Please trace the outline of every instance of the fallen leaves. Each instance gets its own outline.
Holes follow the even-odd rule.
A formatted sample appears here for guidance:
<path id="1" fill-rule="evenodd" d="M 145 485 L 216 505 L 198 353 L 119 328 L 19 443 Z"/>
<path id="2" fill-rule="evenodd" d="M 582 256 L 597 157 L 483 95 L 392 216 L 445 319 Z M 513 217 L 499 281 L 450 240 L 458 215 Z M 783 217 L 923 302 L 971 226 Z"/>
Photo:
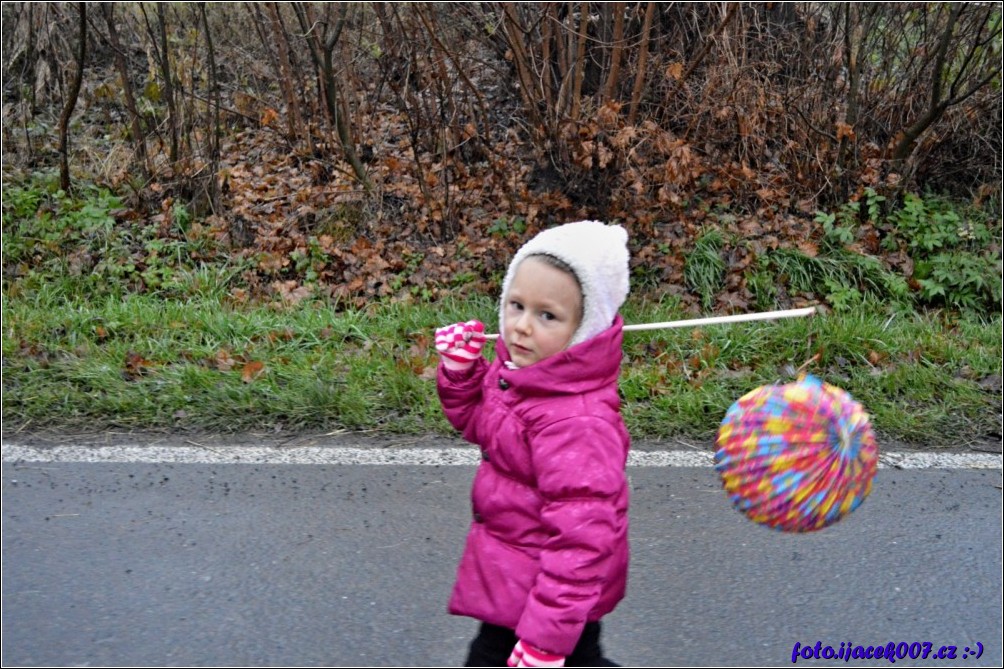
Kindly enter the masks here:
<path id="1" fill-rule="evenodd" d="M 229 372 L 237 362 L 232 356 L 229 350 L 224 348 L 217 351 L 211 362 L 215 367 L 218 370 L 222 372 Z"/>
<path id="2" fill-rule="evenodd" d="M 126 355 L 123 372 L 123 378 L 128 381 L 134 381 L 141 377 L 146 375 L 155 364 L 144 358 L 139 354 L 130 350 Z"/>
<path id="3" fill-rule="evenodd" d="M 734 101 L 718 109 L 714 122 L 740 133 L 744 150 L 695 138 L 681 129 L 648 119 L 629 125 L 620 103 L 610 99 L 580 118 L 563 122 L 546 158 L 518 126 L 487 133 L 469 119 L 446 133 L 443 146 L 433 151 L 416 144 L 406 115 L 383 109 L 358 128 L 357 143 L 373 153 L 367 164 L 375 191 L 363 192 L 322 132 L 312 147 L 291 148 L 276 131 L 283 117 L 273 106 L 257 105 L 247 114 L 260 125 L 225 138 L 219 177 L 223 185 L 219 210 L 196 230 L 219 243 L 216 253 L 244 258 L 251 264 L 229 296 L 234 304 L 265 303 L 281 310 L 317 299 L 333 299 L 340 308 L 361 308 L 376 300 L 437 300 L 455 291 L 460 276 L 465 290 L 495 293 L 510 257 L 523 242 L 545 227 L 586 217 L 619 222 L 630 231 L 632 271 L 643 278 L 644 289 L 674 295 L 696 311 L 699 300 L 682 282 L 683 261 L 707 226 L 718 226 L 726 239 L 727 277 L 715 299 L 719 310 L 744 310 L 753 302 L 746 281 L 752 259 L 780 249 L 792 249 L 811 259 L 819 256 L 822 231 L 812 220 L 818 197 L 796 174 L 779 156 L 799 148 L 793 139 L 779 145 L 751 129 L 763 126 L 765 110 L 777 110 L 775 100 Z M 164 236 L 178 234 L 170 224 L 179 195 L 164 178 L 147 187 L 159 209 L 150 213 L 116 210 L 116 222 L 145 218 L 162 222 Z M 881 248 L 882 233 L 864 222 L 854 246 L 883 260 L 909 278 L 913 266 L 906 252 Z M 679 80 L 686 64 L 672 61 L 663 66 L 667 80 Z M 856 141 L 853 127 L 837 123 L 837 137 Z M 87 272 L 87 258 L 79 257 L 79 272 Z M 500 219 L 521 224 L 499 228 Z M 467 151 L 476 144 L 478 159 Z"/>
<path id="4" fill-rule="evenodd" d="M 272 282 L 273 291 L 279 298 L 283 306 L 293 306 L 312 296 L 313 292 L 309 286 L 303 285 L 294 280 Z"/>
<path id="5" fill-rule="evenodd" d="M 241 378 L 244 383 L 250 383 L 259 378 L 265 371 L 265 364 L 259 361 L 249 361 L 243 365 L 241 372 Z"/>

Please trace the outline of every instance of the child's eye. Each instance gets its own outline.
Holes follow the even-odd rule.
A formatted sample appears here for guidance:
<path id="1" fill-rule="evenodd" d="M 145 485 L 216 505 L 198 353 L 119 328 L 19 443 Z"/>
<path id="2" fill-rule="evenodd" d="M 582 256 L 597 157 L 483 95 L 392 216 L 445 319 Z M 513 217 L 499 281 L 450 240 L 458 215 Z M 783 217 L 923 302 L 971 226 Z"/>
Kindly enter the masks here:
<path id="1" fill-rule="evenodd" d="M 522 304 L 516 301 L 511 301 L 510 303 L 510 307 L 516 310 L 522 310 Z"/>
<path id="2" fill-rule="evenodd" d="M 543 312 L 542 311 L 541 317 L 546 321 L 550 321 L 555 320 L 556 317 L 550 312 L 545 312 L 547 311 Z"/>

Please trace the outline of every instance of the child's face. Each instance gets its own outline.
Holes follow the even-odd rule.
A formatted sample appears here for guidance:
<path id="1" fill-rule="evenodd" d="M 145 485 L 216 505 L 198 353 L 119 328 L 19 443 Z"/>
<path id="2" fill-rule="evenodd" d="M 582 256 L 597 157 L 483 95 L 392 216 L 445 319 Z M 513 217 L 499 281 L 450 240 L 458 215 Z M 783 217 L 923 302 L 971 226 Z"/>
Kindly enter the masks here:
<path id="1" fill-rule="evenodd" d="M 505 311 L 505 329 L 503 337 L 512 361 L 520 367 L 529 366 L 565 349 L 580 324 L 582 309 L 582 296 L 575 278 L 566 272 L 556 268 L 537 258 L 531 257 L 520 263 L 510 285 Z"/>

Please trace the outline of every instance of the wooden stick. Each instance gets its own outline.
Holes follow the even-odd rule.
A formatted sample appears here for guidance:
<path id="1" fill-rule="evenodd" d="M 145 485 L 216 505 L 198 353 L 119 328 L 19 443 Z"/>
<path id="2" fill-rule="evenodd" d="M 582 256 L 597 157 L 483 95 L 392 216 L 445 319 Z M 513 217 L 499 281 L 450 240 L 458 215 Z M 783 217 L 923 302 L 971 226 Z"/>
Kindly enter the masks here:
<path id="1" fill-rule="evenodd" d="M 810 316 L 817 313 L 817 307 L 804 308 L 744 314 L 740 314 L 653 323 L 629 325 L 624 326 L 624 331 L 636 331 L 681 328 L 751 321 L 772 320 L 786 318 Z M 488 334 L 486 339 L 497 339 L 499 334 Z"/>

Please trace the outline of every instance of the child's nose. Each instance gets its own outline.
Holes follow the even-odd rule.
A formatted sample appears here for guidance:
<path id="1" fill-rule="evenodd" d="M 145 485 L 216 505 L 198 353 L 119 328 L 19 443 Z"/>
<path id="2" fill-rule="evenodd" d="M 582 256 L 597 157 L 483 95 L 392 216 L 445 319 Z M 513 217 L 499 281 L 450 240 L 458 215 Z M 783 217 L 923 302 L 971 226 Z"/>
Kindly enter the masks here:
<path id="1" fill-rule="evenodd" d="M 514 324 L 514 329 L 521 334 L 528 335 L 530 331 L 530 318 L 528 312 L 524 310 Z"/>

